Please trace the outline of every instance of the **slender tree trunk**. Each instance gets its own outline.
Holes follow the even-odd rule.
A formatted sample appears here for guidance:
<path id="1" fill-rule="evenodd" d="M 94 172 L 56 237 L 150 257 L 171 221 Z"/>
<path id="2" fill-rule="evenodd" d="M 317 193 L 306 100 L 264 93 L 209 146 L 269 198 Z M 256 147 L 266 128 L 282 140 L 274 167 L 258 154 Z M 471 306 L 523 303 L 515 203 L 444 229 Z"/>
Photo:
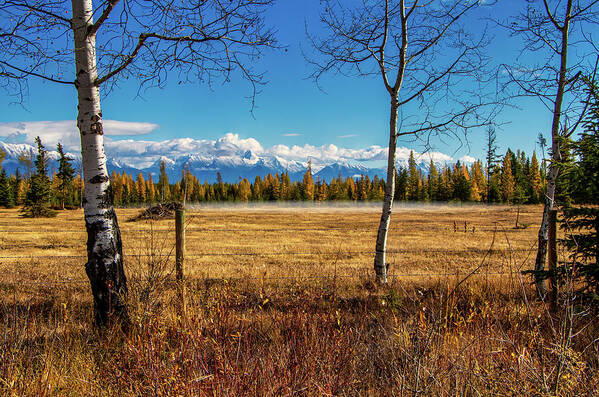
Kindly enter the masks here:
<path id="1" fill-rule="evenodd" d="M 555 197 L 556 183 L 559 171 L 559 162 L 561 159 L 561 154 L 559 149 L 560 127 L 560 122 L 562 106 L 566 82 L 568 39 L 570 21 L 572 5 L 572 0 L 568 0 L 566 14 L 564 20 L 564 24 L 561 28 L 562 37 L 559 78 L 558 81 L 558 88 L 554 105 L 552 127 L 551 135 L 552 139 L 551 160 L 547 177 L 547 191 L 544 203 L 544 208 L 542 220 L 538 235 L 538 249 L 535 264 L 535 271 L 540 272 L 544 270 L 546 261 L 547 253 L 549 211 L 553 210 Z M 537 274 L 535 280 L 537 291 L 540 296 L 544 297 L 547 291 L 544 279 Z"/>
<path id="2" fill-rule="evenodd" d="M 395 165 L 397 138 L 397 126 L 398 108 L 397 97 L 392 97 L 391 104 L 389 130 L 388 164 L 387 167 L 387 180 L 381 217 L 376 242 L 376 251 L 374 263 L 374 267 L 376 274 L 376 281 L 382 284 L 387 283 L 387 278 L 388 266 L 386 262 L 386 244 L 392 209 L 395 191 Z"/>
<path id="3" fill-rule="evenodd" d="M 129 321 L 125 304 L 127 292 L 126 280 L 123 267 L 122 245 L 120 232 L 109 192 L 109 179 L 104 150 L 101 108 L 100 104 L 99 87 L 94 84 L 97 77 L 96 60 L 95 35 L 88 35 L 89 29 L 93 22 L 93 8 L 91 0 L 72 0 L 76 71 L 76 84 L 78 95 L 78 112 L 77 123 L 80 133 L 81 141 L 83 174 L 85 183 L 83 203 L 85 220 L 88 237 L 87 243 L 88 261 L 85 266 L 94 298 L 94 307 L 96 323 L 101 326 L 107 325 L 113 322 L 125 324 Z"/>
<path id="4" fill-rule="evenodd" d="M 557 178 L 559 169 L 557 165 L 552 162 L 549 166 L 549 171 L 547 177 L 547 192 L 545 196 L 543 213 L 541 225 L 538 234 L 538 249 L 535 264 L 535 271 L 542 272 L 545 268 L 547 253 L 547 249 L 549 225 L 549 213 L 554 207 L 554 202 Z M 547 292 L 545 280 L 544 278 L 537 275 L 535 278 L 536 289 L 539 296 L 544 297 Z"/>

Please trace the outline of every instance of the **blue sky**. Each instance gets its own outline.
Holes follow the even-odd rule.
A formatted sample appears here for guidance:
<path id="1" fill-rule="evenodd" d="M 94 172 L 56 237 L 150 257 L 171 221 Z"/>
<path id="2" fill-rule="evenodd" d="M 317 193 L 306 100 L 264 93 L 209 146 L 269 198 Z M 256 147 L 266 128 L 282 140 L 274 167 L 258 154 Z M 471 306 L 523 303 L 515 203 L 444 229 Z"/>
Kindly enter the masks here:
<path id="1" fill-rule="evenodd" d="M 388 96 L 379 78 L 357 78 L 329 75 L 322 82 L 323 92 L 307 77 L 311 71 L 302 54 L 302 50 L 309 52 L 310 48 L 305 36 L 305 23 L 313 32 L 318 30 L 319 0 L 288 1 L 280 0 L 267 14 L 267 21 L 278 30 L 277 38 L 287 51 L 268 51 L 256 66 L 257 70 L 265 71 L 268 84 L 262 87 L 252 116 L 249 95 L 251 91 L 249 84 L 237 77 L 227 84 L 214 84 L 211 88 L 198 83 L 179 85 L 175 79 L 171 80 L 164 89 L 149 89 L 136 98 L 137 88 L 134 82 L 123 84 L 102 98 L 103 115 L 106 120 L 143 123 L 132 126 L 136 134 L 127 135 L 126 131 L 109 137 L 113 140 L 165 141 L 180 138 L 191 138 L 201 140 L 216 140 L 228 133 L 237 134 L 240 139 L 255 138 L 264 148 L 279 145 L 291 147 L 334 145 L 340 148 L 361 149 L 373 146 L 387 147 L 388 138 Z M 11 99 L 5 95 L 0 98 L 0 140 L 28 140 L 39 131 L 44 140 L 42 124 L 29 124 L 29 136 L 7 138 L 8 131 L 19 123 L 40 121 L 55 122 L 76 119 L 76 94 L 73 87 L 54 84 L 31 78 L 29 95 L 24 106 L 10 104 Z M 551 114 L 535 100 L 516 102 L 524 109 L 506 109 L 497 121 L 504 124 L 498 131 L 498 143 L 502 153 L 509 147 L 522 149 L 528 153 L 535 149 L 538 132 L 544 132 L 547 137 L 551 120 Z M 469 145 L 461 146 L 456 140 L 433 141 L 433 151 L 445 153 L 456 159 L 466 155 L 483 159 L 485 151 L 485 131 L 481 129 L 470 134 Z M 502 32 L 494 31 L 495 38 L 490 48 L 490 55 L 508 62 L 521 44 L 515 39 L 508 39 Z M 56 132 L 56 138 L 76 144 L 78 138 L 73 130 L 64 132 L 71 136 L 60 138 L 60 132 Z M 421 151 L 422 145 L 400 140 L 399 146 Z M 495 12 L 514 8 L 504 6 Z M 63 128 L 65 124 L 57 124 L 56 130 Z M 509 0 L 508 5 L 521 4 Z"/>

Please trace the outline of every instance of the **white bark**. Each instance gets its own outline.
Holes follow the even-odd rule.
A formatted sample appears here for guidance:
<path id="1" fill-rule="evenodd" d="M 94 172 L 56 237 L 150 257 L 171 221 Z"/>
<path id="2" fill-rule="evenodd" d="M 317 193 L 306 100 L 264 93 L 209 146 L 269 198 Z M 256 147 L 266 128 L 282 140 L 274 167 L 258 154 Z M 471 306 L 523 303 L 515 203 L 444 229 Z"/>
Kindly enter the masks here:
<path id="1" fill-rule="evenodd" d="M 127 312 L 124 304 L 127 292 L 126 281 L 123 269 L 122 246 L 119 228 L 109 193 L 109 180 L 104 149 L 101 107 L 100 103 L 99 88 L 95 83 L 97 78 L 95 34 L 89 34 L 93 21 L 93 6 L 91 0 L 72 0 L 76 71 L 76 84 L 78 96 L 78 113 L 77 122 L 81 139 L 82 163 L 85 186 L 83 202 L 85 220 L 88 236 L 87 246 L 88 254 L 88 261 L 85 266 L 94 297 L 94 305 L 96 320 L 99 325 L 107 325 L 111 320 L 111 316 L 117 316 L 116 320 L 120 322 L 127 319 Z"/>
<path id="2" fill-rule="evenodd" d="M 559 149 L 560 129 L 560 122 L 565 89 L 567 81 L 567 65 L 568 43 L 570 22 L 572 6 L 572 0 L 568 0 L 563 26 L 559 27 L 562 37 L 560 59 L 560 68 L 558 80 L 558 88 L 555 99 L 554 104 L 551 136 L 552 138 L 552 145 L 551 162 L 549 167 L 547 191 L 544 203 L 544 208 L 542 220 L 539 230 L 538 237 L 538 248 L 535 263 L 535 272 L 544 272 L 547 254 L 548 230 L 548 223 L 549 211 L 553 210 L 555 197 L 556 183 L 559 171 L 559 162 L 561 159 L 561 154 Z M 546 287 L 544 279 L 537 275 L 535 279 L 537 291 L 540 296 L 544 297 L 546 293 Z M 547 9 L 548 17 L 553 19 L 553 17 Z"/>
<path id="3" fill-rule="evenodd" d="M 397 98 L 393 98 L 391 103 L 389 140 L 387 172 L 387 180 L 381 218 L 377 234 L 376 247 L 374 266 L 377 282 L 383 284 L 387 283 L 388 265 L 386 261 L 386 245 L 391 216 L 395 190 L 395 176 L 396 170 L 395 166 L 397 137 L 397 113 L 398 109 L 397 102 Z"/>
<path id="4" fill-rule="evenodd" d="M 554 202 L 556 186 L 556 182 L 559 170 L 557 166 L 552 162 L 549 167 L 549 170 L 547 178 L 547 192 L 545 198 L 542 219 L 538 234 L 538 246 L 537 257 L 535 263 L 535 271 L 540 272 L 544 271 L 545 267 L 547 251 L 549 224 L 549 212 L 554 209 Z M 545 280 L 543 277 L 536 276 L 535 280 L 537 291 L 540 297 L 544 297 L 547 292 Z"/>

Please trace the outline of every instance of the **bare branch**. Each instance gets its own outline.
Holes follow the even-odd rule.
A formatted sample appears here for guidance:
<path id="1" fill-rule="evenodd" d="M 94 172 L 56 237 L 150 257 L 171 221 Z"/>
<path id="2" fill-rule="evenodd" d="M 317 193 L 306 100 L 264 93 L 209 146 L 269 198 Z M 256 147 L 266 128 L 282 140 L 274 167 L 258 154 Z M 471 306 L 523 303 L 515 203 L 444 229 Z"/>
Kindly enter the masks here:
<path id="1" fill-rule="evenodd" d="M 90 36 L 94 36 L 97 32 L 100 27 L 108 17 L 114 7 L 120 0 L 108 0 L 106 1 L 107 5 L 101 15 L 98 19 L 88 30 L 87 35 Z"/>
<path id="2" fill-rule="evenodd" d="M 19 78 L 23 78 L 28 76 L 32 76 L 40 78 L 51 82 L 69 85 L 75 85 L 74 81 L 70 81 L 58 80 L 52 77 L 45 76 L 37 73 L 32 70 L 25 70 L 13 65 L 7 63 L 3 61 L 0 61 L 0 65 L 3 65 L 11 69 L 13 69 L 23 74 L 20 76 L 13 75 L 9 76 L 5 73 L 4 75 L 7 77 Z"/>
<path id="3" fill-rule="evenodd" d="M 549 6 L 547 0 L 543 0 L 543 5 L 544 3 L 546 13 L 548 17 L 555 27 L 559 30 L 563 30 L 565 28 L 564 27 L 559 25 L 559 24 L 553 15 L 549 8 Z"/>
<path id="4" fill-rule="evenodd" d="M 213 80 L 229 81 L 231 74 L 236 71 L 251 84 L 252 105 L 257 86 L 264 83 L 262 74 L 254 71 L 258 60 L 266 49 L 277 48 L 273 30 L 264 25 L 264 12 L 273 0 L 182 0 L 175 2 L 168 0 L 102 0 L 97 11 L 98 17 L 95 23 L 88 23 L 86 35 L 95 39 L 98 77 L 93 84 L 104 86 L 103 93 L 108 93 L 123 80 L 134 79 L 140 82 L 138 94 L 148 87 L 164 87 L 169 75 L 175 74 L 175 82 L 200 81 L 212 85 Z M 0 60 L 25 72 L 32 71 L 37 75 L 60 81 L 62 76 L 75 76 L 73 53 L 71 20 L 63 17 L 72 13 L 69 2 L 61 0 L 8 0 L 0 5 Z M 3 72 L 1 79 L 24 78 L 26 74 L 15 70 L 13 74 Z M 11 88 L 19 89 L 20 85 L 15 85 Z"/>

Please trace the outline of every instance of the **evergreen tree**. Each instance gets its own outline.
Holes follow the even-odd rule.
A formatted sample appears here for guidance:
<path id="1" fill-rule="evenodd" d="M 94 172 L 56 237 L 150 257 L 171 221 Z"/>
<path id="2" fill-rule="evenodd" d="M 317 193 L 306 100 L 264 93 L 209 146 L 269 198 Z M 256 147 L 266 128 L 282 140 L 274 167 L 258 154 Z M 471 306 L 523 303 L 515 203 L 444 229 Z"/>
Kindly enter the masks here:
<path id="1" fill-rule="evenodd" d="M 496 138 L 496 132 L 494 126 L 489 126 L 487 130 L 487 151 L 486 158 L 487 180 L 487 203 L 490 203 L 492 195 L 491 192 L 492 186 L 491 182 L 492 176 L 495 172 L 496 168 L 496 164 L 499 158 L 496 152 L 497 151 Z"/>
<path id="2" fill-rule="evenodd" d="M 583 283 L 576 283 L 577 286 L 582 286 L 580 292 L 591 297 L 595 305 L 599 304 L 599 162 L 599 88 L 595 82 L 585 79 L 590 96 L 589 106 L 584 119 L 584 131 L 576 142 L 571 146 L 576 157 L 572 167 L 564 171 L 570 181 L 568 193 L 573 203 L 564 208 L 564 221 L 561 226 L 568 233 L 565 243 L 571 252 L 572 262 L 561 268 L 569 274 L 583 278 Z M 576 273 L 572 272 L 576 268 Z"/>
<path id="3" fill-rule="evenodd" d="M 526 190 L 526 178 L 524 170 L 524 166 L 525 160 L 523 160 L 523 153 L 519 150 L 515 153 L 508 149 L 511 157 L 510 161 L 512 173 L 514 181 L 514 191 L 518 190 L 518 189 L 525 193 Z"/>
<path id="4" fill-rule="evenodd" d="M 408 170 L 407 193 L 407 200 L 412 201 L 417 201 L 419 196 L 419 187 L 420 177 L 419 173 L 414 157 L 413 151 L 410 151 L 410 155 L 408 161 Z"/>
<path id="5" fill-rule="evenodd" d="M 451 169 L 446 165 L 444 165 L 439 176 L 438 188 L 439 187 L 438 193 L 438 197 L 439 201 L 449 201 L 452 197 L 452 185 L 451 187 L 452 174 Z"/>
<path id="6" fill-rule="evenodd" d="M 438 185 L 439 173 L 435 164 L 431 158 L 429 166 L 429 172 L 427 178 L 426 186 L 428 198 L 431 201 L 439 201 L 438 192 L 439 188 Z"/>
<path id="7" fill-rule="evenodd" d="M 452 174 L 451 187 L 452 185 L 452 198 L 456 200 L 463 201 L 469 201 L 471 194 L 471 185 L 469 181 L 459 160 L 454 166 L 454 171 Z"/>
<path id="8" fill-rule="evenodd" d="M 396 171 L 396 181 L 395 188 L 394 201 L 406 201 L 407 199 L 408 171 L 403 167 L 399 167 Z"/>
<path id="9" fill-rule="evenodd" d="M 512 166 L 511 161 L 512 157 L 512 153 L 509 149 L 503 160 L 501 172 L 501 197 L 504 202 L 509 203 L 512 201 L 515 187 L 515 183 L 514 178 L 512 171 Z"/>
<path id="10" fill-rule="evenodd" d="M 58 193 L 61 209 L 65 209 L 65 202 L 70 205 L 72 204 L 73 182 L 75 171 L 70 163 L 71 159 L 65 155 L 62 145 L 58 142 L 57 149 L 60 157 L 59 160 L 59 164 L 58 173 L 55 175 L 59 178 L 58 189 Z"/>
<path id="11" fill-rule="evenodd" d="M 8 208 L 12 208 L 14 205 L 13 195 L 10 183 L 10 179 L 7 175 L 5 169 L 1 169 L 0 174 L 0 206 Z"/>
<path id="12" fill-rule="evenodd" d="M 23 188 L 24 181 L 18 168 L 17 168 L 14 175 L 14 178 L 11 179 L 11 189 L 13 196 L 12 200 L 15 205 L 19 205 L 22 204 L 22 198 L 20 194 L 20 193 Z"/>
<path id="13" fill-rule="evenodd" d="M 569 137 L 564 136 L 559 138 L 559 142 L 560 160 L 557 166 L 559 169 L 559 173 L 556 182 L 556 186 L 555 199 L 560 205 L 567 206 L 571 205 L 571 191 L 573 188 L 571 185 L 573 181 L 570 175 L 572 169 L 575 165 L 574 159 L 572 151 L 574 150 L 575 144 Z"/>
<path id="14" fill-rule="evenodd" d="M 543 192 L 542 191 L 542 185 L 541 172 L 540 172 L 538 160 L 536 156 L 536 152 L 533 152 L 532 159 L 530 165 L 529 177 L 530 183 L 530 189 L 529 193 L 531 202 L 535 204 L 541 202 Z"/>
<path id="15" fill-rule="evenodd" d="M 160 173 L 159 178 L 158 185 L 160 196 L 160 200 L 164 203 L 170 199 L 170 189 L 169 185 L 168 176 L 166 172 L 166 166 L 164 160 L 161 160 L 160 165 Z"/>
<path id="16" fill-rule="evenodd" d="M 49 217 L 57 215 L 50 208 L 50 201 L 51 195 L 49 178 L 47 174 L 47 153 L 38 135 L 35 140 L 37 145 L 38 153 L 34 162 L 36 171 L 31 177 L 29 187 L 26 196 L 23 211 L 25 217 Z"/>

